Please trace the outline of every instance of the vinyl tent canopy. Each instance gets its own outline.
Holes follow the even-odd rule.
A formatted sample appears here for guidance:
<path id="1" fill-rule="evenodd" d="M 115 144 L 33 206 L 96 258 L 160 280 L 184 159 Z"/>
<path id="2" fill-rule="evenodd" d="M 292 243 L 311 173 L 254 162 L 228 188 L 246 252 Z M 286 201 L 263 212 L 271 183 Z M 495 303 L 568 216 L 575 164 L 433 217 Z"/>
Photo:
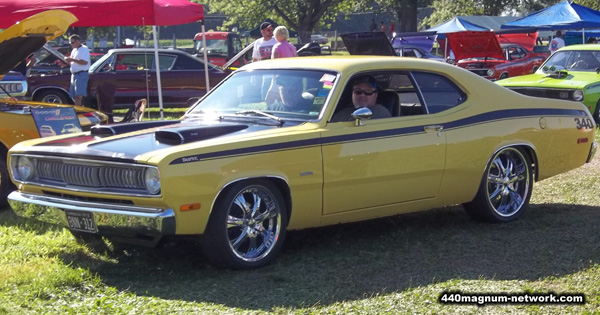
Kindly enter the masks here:
<path id="1" fill-rule="evenodd" d="M 21 20 L 43 11 L 60 9 L 70 12 L 76 16 L 78 20 L 71 26 L 82 27 L 123 26 L 161 26 L 182 24 L 195 22 L 204 18 L 203 6 L 186 0 L 105 0 L 101 1 L 95 0 L 1 0 L 0 5 L 0 28 L 7 28 Z"/>
<path id="2" fill-rule="evenodd" d="M 533 13 L 529 15 L 511 22 L 502 25 L 501 29 L 514 28 L 534 27 L 538 29 L 551 30 L 578 29 L 600 28 L 600 11 L 595 10 L 566 0 L 557 4 Z"/>

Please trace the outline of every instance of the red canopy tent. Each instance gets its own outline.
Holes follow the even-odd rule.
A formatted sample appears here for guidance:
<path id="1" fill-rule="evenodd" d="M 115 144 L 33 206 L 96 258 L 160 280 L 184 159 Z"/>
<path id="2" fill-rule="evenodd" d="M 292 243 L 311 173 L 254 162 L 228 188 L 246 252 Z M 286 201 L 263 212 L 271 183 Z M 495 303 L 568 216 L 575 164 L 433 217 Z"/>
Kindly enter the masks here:
<path id="1" fill-rule="evenodd" d="M 161 26 L 183 24 L 195 22 L 204 18 L 203 6 L 186 0 L 65 0 L 1 0 L 0 5 L 0 28 L 6 28 L 25 18 L 43 11 L 58 9 L 66 10 L 74 14 L 79 20 L 72 26 L 92 26 L 96 27 L 109 26 Z"/>
<path id="2" fill-rule="evenodd" d="M 158 64 L 158 43 L 156 36 L 156 26 L 176 25 L 195 22 L 204 18 L 203 6 L 186 0 L 49 0 L 1 0 L 0 5 L 0 28 L 7 28 L 21 20 L 38 13 L 49 10 L 61 9 L 72 13 L 79 19 L 72 26 L 92 27 L 113 26 L 153 26 L 155 53 L 155 60 Z M 163 111 L 160 71 L 157 72 L 158 95 L 161 118 L 163 118 Z M 209 82 L 207 65 L 205 67 L 207 90 L 209 89 L 208 82 Z M 205 56 L 205 65 L 208 58 Z M 157 63 L 156 68 L 161 69 Z"/>

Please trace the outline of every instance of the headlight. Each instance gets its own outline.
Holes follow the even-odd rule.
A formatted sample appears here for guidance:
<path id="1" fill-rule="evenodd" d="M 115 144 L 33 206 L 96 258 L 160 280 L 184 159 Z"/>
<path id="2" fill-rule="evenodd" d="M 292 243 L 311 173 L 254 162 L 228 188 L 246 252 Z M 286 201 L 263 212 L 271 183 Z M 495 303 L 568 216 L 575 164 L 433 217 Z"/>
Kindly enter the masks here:
<path id="1" fill-rule="evenodd" d="M 573 92 L 573 100 L 578 101 L 582 101 L 584 97 L 584 94 L 582 90 L 577 90 Z"/>
<path id="2" fill-rule="evenodd" d="M 495 70 L 493 69 L 488 69 L 487 72 L 487 76 L 494 76 L 495 72 Z"/>
<path id="3" fill-rule="evenodd" d="M 161 189 L 160 176 L 158 169 L 154 168 L 149 168 L 147 169 L 146 169 L 144 177 L 145 177 L 145 184 L 148 191 L 152 194 L 157 194 L 159 193 Z"/>
<path id="4" fill-rule="evenodd" d="M 25 157 L 21 156 L 23 157 L 18 157 L 17 164 L 17 174 L 20 180 L 26 181 L 32 178 L 33 176 L 34 171 L 34 167 L 33 162 L 27 157 Z"/>

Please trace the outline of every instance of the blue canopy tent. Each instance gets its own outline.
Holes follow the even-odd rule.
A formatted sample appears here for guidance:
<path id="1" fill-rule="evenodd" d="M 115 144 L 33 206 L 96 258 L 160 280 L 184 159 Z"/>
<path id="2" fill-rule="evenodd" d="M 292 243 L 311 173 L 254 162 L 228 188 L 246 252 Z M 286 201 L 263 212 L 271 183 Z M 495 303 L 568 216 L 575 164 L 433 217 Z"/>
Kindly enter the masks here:
<path id="1" fill-rule="evenodd" d="M 600 12 L 584 6 L 566 0 L 557 4 L 533 13 L 529 15 L 511 22 L 502 25 L 501 29 L 512 28 L 535 27 L 539 29 L 553 30 L 576 29 L 600 28 Z M 585 39 L 585 31 L 581 34 Z"/>
<path id="2" fill-rule="evenodd" d="M 467 31 L 490 31 L 489 29 L 469 22 L 465 20 L 458 17 L 456 17 L 446 22 L 425 30 L 425 32 L 435 32 L 438 34 L 437 41 L 444 40 L 444 57 L 448 57 L 448 47 L 445 34 L 447 33 L 451 33 Z"/>

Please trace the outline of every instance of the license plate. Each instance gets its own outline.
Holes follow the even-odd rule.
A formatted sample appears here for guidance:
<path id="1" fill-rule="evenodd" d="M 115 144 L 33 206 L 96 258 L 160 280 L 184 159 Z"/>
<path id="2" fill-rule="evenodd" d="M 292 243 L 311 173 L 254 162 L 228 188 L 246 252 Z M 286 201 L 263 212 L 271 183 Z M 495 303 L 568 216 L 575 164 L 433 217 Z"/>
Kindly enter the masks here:
<path id="1" fill-rule="evenodd" d="M 70 229 L 75 230 L 89 232 L 97 232 L 96 226 L 93 218 L 93 214 L 90 212 L 70 211 L 66 211 L 66 215 L 67 219 Z"/>

